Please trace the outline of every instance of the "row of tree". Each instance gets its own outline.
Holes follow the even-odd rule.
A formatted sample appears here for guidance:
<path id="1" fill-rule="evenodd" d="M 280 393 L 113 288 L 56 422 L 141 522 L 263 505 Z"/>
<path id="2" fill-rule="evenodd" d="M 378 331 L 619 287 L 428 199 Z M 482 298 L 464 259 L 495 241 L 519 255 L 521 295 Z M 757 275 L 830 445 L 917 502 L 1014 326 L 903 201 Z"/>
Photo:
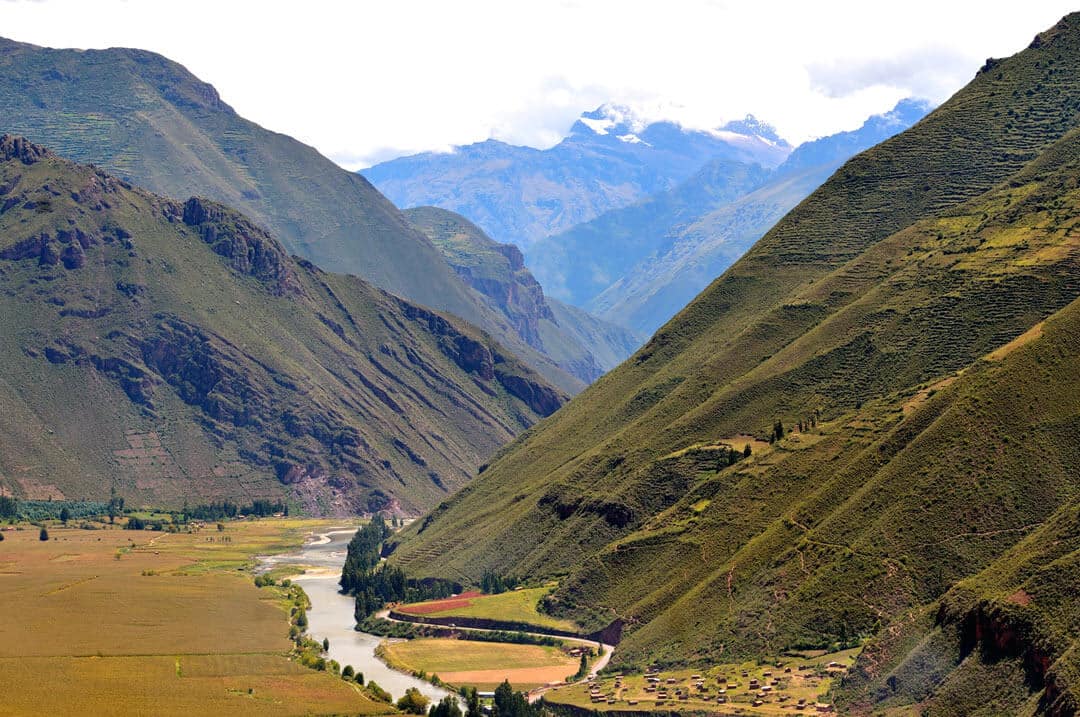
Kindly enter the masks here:
<path id="1" fill-rule="evenodd" d="M 810 417 L 798 420 L 794 425 L 795 429 L 799 432 L 806 432 L 817 426 L 820 415 L 820 410 L 816 408 Z M 773 443 L 783 438 L 785 434 L 785 428 L 782 420 L 777 420 L 774 424 L 770 433 L 769 442 Z"/>
<path id="2" fill-rule="evenodd" d="M 511 576 L 504 576 L 489 570 L 483 574 L 481 581 L 481 588 L 484 593 L 491 594 L 497 594 L 509 591 L 517 587 L 520 582 L 518 578 Z"/>
<path id="3" fill-rule="evenodd" d="M 280 513 L 288 515 L 288 505 L 281 501 L 272 501 L 265 499 L 254 499 L 250 505 L 239 505 L 227 500 L 202 504 L 192 507 L 185 506 L 179 516 L 189 519 L 209 521 L 216 521 L 243 515 L 265 517 Z"/>
<path id="4" fill-rule="evenodd" d="M 495 689 L 491 717 L 540 717 L 542 711 L 540 707 L 529 703 L 525 694 L 514 690 L 507 680 Z M 427 713 L 429 717 L 483 717 L 483 712 L 477 690 L 472 687 L 464 687 L 459 691 L 466 710 L 462 711 L 459 700 L 452 696 L 445 697 L 439 702 L 431 706 Z M 415 714 L 424 714 L 423 708 L 428 702 L 417 690 L 413 695 L 414 688 L 410 688 L 405 697 L 398 701 L 397 706 L 403 711 Z"/>
<path id="5" fill-rule="evenodd" d="M 107 504 L 103 502 L 62 500 L 57 501 L 21 500 L 11 496 L 0 496 L 0 519 L 36 522 L 59 519 L 65 522 L 71 519 L 97 517 L 105 514 L 107 510 Z"/>
<path id="6" fill-rule="evenodd" d="M 63 500 L 20 500 L 12 496 L 0 495 L 0 520 L 23 520 L 34 522 L 53 519 L 68 520 L 108 516 L 110 524 L 126 512 L 124 498 L 116 495 L 114 488 L 108 502 Z M 171 512 L 172 524 L 183 524 L 190 520 L 217 521 L 244 515 L 264 517 L 278 513 L 289 514 L 288 504 L 278 500 L 256 499 L 247 505 L 241 505 L 227 500 L 189 507 L 185 504 L 182 510 Z"/>
<path id="7" fill-rule="evenodd" d="M 368 524 L 360 528 L 349 543 L 340 581 L 341 592 L 355 596 L 354 616 L 358 623 L 382 609 L 389 602 L 412 602 L 449 597 L 455 592 L 457 586 L 453 582 L 442 580 L 429 580 L 419 581 L 408 579 L 402 569 L 382 563 L 382 543 L 393 533 L 381 516 L 376 515 Z"/>

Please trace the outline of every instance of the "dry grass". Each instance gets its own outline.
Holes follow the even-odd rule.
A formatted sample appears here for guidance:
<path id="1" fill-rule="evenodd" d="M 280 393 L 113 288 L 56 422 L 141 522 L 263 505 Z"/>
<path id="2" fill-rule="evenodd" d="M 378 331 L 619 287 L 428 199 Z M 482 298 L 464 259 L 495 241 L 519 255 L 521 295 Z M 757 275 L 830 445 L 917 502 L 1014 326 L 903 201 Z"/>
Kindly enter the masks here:
<path id="1" fill-rule="evenodd" d="M 1042 336 L 1044 324 L 1046 322 L 1039 322 L 1013 340 L 989 353 L 986 358 L 992 361 L 999 361 L 1012 352 L 1021 347 Z"/>
<path id="2" fill-rule="evenodd" d="M 425 672 L 431 675 L 437 674 L 443 681 L 455 686 L 473 685 L 481 689 L 489 689 L 508 679 L 516 689 L 528 689 L 547 684 L 560 682 L 578 670 L 578 660 L 569 656 L 558 648 L 543 646 L 436 639 L 415 639 L 408 641 L 388 644 L 385 649 L 385 659 L 396 668 L 411 672 Z"/>
<path id="3" fill-rule="evenodd" d="M 270 520 L 247 523 L 229 523 L 222 534 L 212 528 L 193 535 L 50 527 L 51 541 L 40 542 L 36 529 L 6 532 L 0 547 L 0 581 L 8 608 L 0 616 L 0 684 L 7 686 L 0 715 L 64 713 L 73 709 L 94 714 L 133 713 L 162 715 L 199 713 L 320 714 L 383 712 L 387 711 L 332 674 L 311 671 L 289 661 L 288 619 L 277 589 L 255 589 L 250 572 L 243 569 L 257 554 L 294 546 L 317 523 L 292 520 Z"/>

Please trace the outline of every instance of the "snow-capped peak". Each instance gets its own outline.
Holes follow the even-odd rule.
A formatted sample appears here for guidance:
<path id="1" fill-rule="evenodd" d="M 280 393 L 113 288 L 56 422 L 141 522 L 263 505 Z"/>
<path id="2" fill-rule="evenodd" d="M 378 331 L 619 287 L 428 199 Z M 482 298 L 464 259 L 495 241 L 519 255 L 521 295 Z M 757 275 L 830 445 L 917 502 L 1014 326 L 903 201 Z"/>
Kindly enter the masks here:
<path id="1" fill-rule="evenodd" d="M 757 118 L 752 114 L 747 114 L 744 119 L 731 121 L 719 128 L 718 132 L 730 132 L 741 135 L 757 137 L 773 145 L 782 144 L 783 140 L 779 137 L 773 126 Z"/>
<path id="2" fill-rule="evenodd" d="M 583 113 L 578 121 L 597 135 L 615 134 L 616 136 L 635 135 L 639 133 L 649 124 L 634 113 L 628 106 L 611 103 L 606 103 L 595 110 Z"/>
<path id="3" fill-rule="evenodd" d="M 588 113 L 582 115 L 579 119 L 580 122 L 590 129 L 596 134 L 601 135 L 607 135 L 609 130 L 617 124 L 611 118 L 597 118 L 589 117 Z"/>
<path id="4" fill-rule="evenodd" d="M 616 138 L 625 143 L 632 144 L 644 144 L 648 146 L 651 146 L 635 134 L 631 133 L 622 135 L 618 135 Z"/>

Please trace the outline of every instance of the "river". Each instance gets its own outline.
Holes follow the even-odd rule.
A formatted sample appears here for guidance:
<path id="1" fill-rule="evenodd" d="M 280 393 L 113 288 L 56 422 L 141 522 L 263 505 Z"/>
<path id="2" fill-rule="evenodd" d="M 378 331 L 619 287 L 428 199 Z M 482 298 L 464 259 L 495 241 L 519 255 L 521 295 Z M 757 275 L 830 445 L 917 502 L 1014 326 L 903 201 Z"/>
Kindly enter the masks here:
<path id="1" fill-rule="evenodd" d="M 385 638 L 354 630 L 354 599 L 338 593 L 340 573 L 346 557 L 347 545 L 356 529 L 330 531 L 319 536 L 296 552 L 264 558 L 263 562 L 266 567 L 287 564 L 310 566 L 317 568 L 294 578 L 294 582 L 302 586 L 310 599 L 311 606 L 308 612 L 308 634 L 317 641 L 329 640 L 330 646 L 328 655 L 342 666 L 352 665 L 355 671 L 362 673 L 366 681 L 374 681 L 397 699 L 413 686 L 435 703 L 451 693 L 401 672 L 391 669 L 374 654 L 375 649 Z"/>

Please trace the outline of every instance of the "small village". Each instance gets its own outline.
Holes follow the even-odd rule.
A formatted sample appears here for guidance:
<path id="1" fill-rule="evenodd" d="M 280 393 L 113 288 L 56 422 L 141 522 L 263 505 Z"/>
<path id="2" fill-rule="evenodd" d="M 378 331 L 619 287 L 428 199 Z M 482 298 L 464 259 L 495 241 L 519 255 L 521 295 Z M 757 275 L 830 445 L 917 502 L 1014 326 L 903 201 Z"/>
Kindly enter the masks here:
<path id="1" fill-rule="evenodd" d="M 604 712 L 672 712 L 728 714 L 832 714 L 836 708 L 826 699 L 832 683 L 847 673 L 859 650 L 848 650 L 840 653 L 807 655 L 796 659 L 782 659 L 769 664 L 724 665 L 694 672 L 686 670 L 668 671 L 653 669 L 640 674 L 618 673 L 611 675 L 590 675 L 587 682 L 551 691 L 545 697 L 549 702 L 570 704 Z"/>

